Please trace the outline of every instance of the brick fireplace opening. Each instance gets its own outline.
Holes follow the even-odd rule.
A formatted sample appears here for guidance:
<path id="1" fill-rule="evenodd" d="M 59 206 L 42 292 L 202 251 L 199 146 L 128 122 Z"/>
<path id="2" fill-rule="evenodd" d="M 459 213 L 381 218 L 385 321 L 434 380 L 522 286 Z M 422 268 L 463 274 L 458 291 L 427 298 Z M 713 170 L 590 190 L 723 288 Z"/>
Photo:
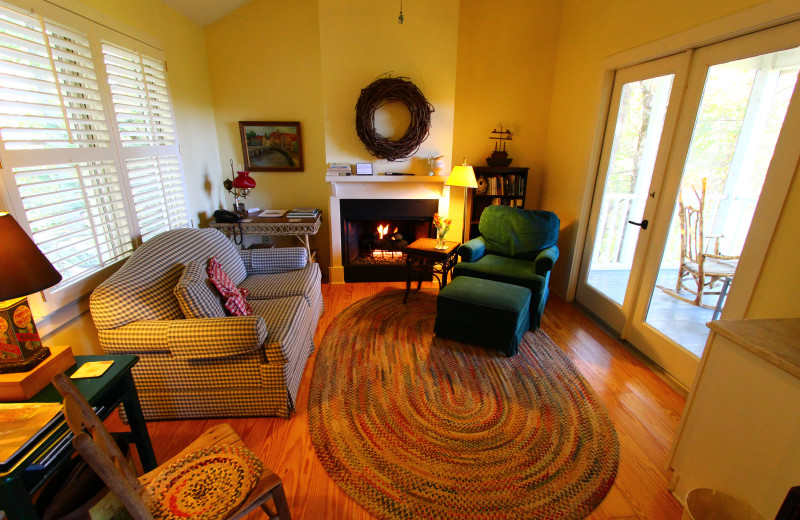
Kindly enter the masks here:
<path id="1" fill-rule="evenodd" d="M 438 200 L 424 199 L 340 199 L 342 262 L 345 282 L 405 281 L 407 276 L 405 265 L 406 260 L 401 248 L 420 238 L 434 237 L 432 218 L 439 208 Z"/>

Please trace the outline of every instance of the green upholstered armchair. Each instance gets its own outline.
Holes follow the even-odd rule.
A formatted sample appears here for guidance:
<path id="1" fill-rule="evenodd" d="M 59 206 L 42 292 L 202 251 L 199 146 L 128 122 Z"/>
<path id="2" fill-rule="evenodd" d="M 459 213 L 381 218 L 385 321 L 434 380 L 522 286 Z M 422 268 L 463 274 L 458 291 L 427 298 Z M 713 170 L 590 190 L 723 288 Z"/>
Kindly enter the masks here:
<path id="1" fill-rule="evenodd" d="M 465 243 L 457 250 L 462 260 L 453 268 L 452 277 L 467 276 L 508 283 L 525 287 L 531 290 L 530 315 L 530 330 L 538 329 L 549 291 L 548 287 L 550 272 L 559 255 L 557 244 L 560 222 L 553 212 L 498 206 L 489 206 L 482 213 L 479 224 L 480 236 Z"/>

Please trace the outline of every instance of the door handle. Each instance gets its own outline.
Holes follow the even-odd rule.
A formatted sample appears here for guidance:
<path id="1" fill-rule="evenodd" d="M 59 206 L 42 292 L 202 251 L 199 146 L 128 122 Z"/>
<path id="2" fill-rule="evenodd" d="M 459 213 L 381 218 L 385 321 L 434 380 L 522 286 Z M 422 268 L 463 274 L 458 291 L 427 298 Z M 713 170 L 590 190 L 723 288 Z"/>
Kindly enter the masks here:
<path id="1" fill-rule="evenodd" d="M 643 229 L 645 230 L 648 228 L 648 224 L 649 224 L 648 220 L 642 220 L 642 222 L 627 221 L 630 225 L 631 224 L 639 226 Z"/>

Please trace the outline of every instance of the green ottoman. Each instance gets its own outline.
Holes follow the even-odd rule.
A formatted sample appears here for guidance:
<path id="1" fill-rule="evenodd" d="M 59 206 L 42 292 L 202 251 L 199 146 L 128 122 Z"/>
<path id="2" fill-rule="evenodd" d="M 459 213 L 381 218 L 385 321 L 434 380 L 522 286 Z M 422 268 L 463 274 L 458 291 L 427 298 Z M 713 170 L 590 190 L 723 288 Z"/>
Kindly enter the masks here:
<path id="1" fill-rule="evenodd" d="M 529 309 L 531 296 L 530 290 L 524 287 L 501 282 L 465 276 L 457 276 L 440 291 L 437 300 L 437 312 L 434 331 L 438 337 L 456 340 L 479 345 L 504 352 L 509 356 L 516 354 L 524 332 L 529 329 L 530 317 Z"/>

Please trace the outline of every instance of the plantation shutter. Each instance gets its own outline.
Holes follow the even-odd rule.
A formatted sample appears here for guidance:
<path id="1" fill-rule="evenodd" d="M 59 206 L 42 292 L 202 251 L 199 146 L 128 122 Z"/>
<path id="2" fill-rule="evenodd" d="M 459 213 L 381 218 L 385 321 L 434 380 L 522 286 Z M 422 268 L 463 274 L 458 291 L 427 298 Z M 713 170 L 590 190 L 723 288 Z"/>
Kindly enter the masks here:
<path id="1" fill-rule="evenodd" d="M 5 5 L 0 4 L 0 136 L 4 151 L 5 170 L 9 173 L 32 238 L 64 278 L 64 283 L 75 282 L 124 257 L 133 250 L 125 208 L 124 195 L 104 109 L 100 84 L 96 73 L 87 31 L 63 26 Z M 83 158 L 81 162 L 72 162 L 72 158 Z"/>
<path id="2" fill-rule="evenodd" d="M 143 241 L 166 230 L 188 226 L 189 222 L 179 156 L 176 142 L 171 105 L 166 82 L 166 71 L 163 61 L 146 55 L 139 51 L 104 41 L 102 47 L 104 65 L 111 94 L 111 100 L 122 147 L 120 153 L 130 184 L 138 227 Z"/>
<path id="3" fill-rule="evenodd" d="M 51 292 L 64 304 L 91 290 L 105 268 L 129 255 L 138 243 L 166 230 L 189 226 L 188 210 L 173 114 L 167 86 L 165 64 L 160 50 L 40 0 L 9 0 L 25 8 L 0 1 L 0 148 L 3 197 L 13 214 L 64 278 Z"/>

